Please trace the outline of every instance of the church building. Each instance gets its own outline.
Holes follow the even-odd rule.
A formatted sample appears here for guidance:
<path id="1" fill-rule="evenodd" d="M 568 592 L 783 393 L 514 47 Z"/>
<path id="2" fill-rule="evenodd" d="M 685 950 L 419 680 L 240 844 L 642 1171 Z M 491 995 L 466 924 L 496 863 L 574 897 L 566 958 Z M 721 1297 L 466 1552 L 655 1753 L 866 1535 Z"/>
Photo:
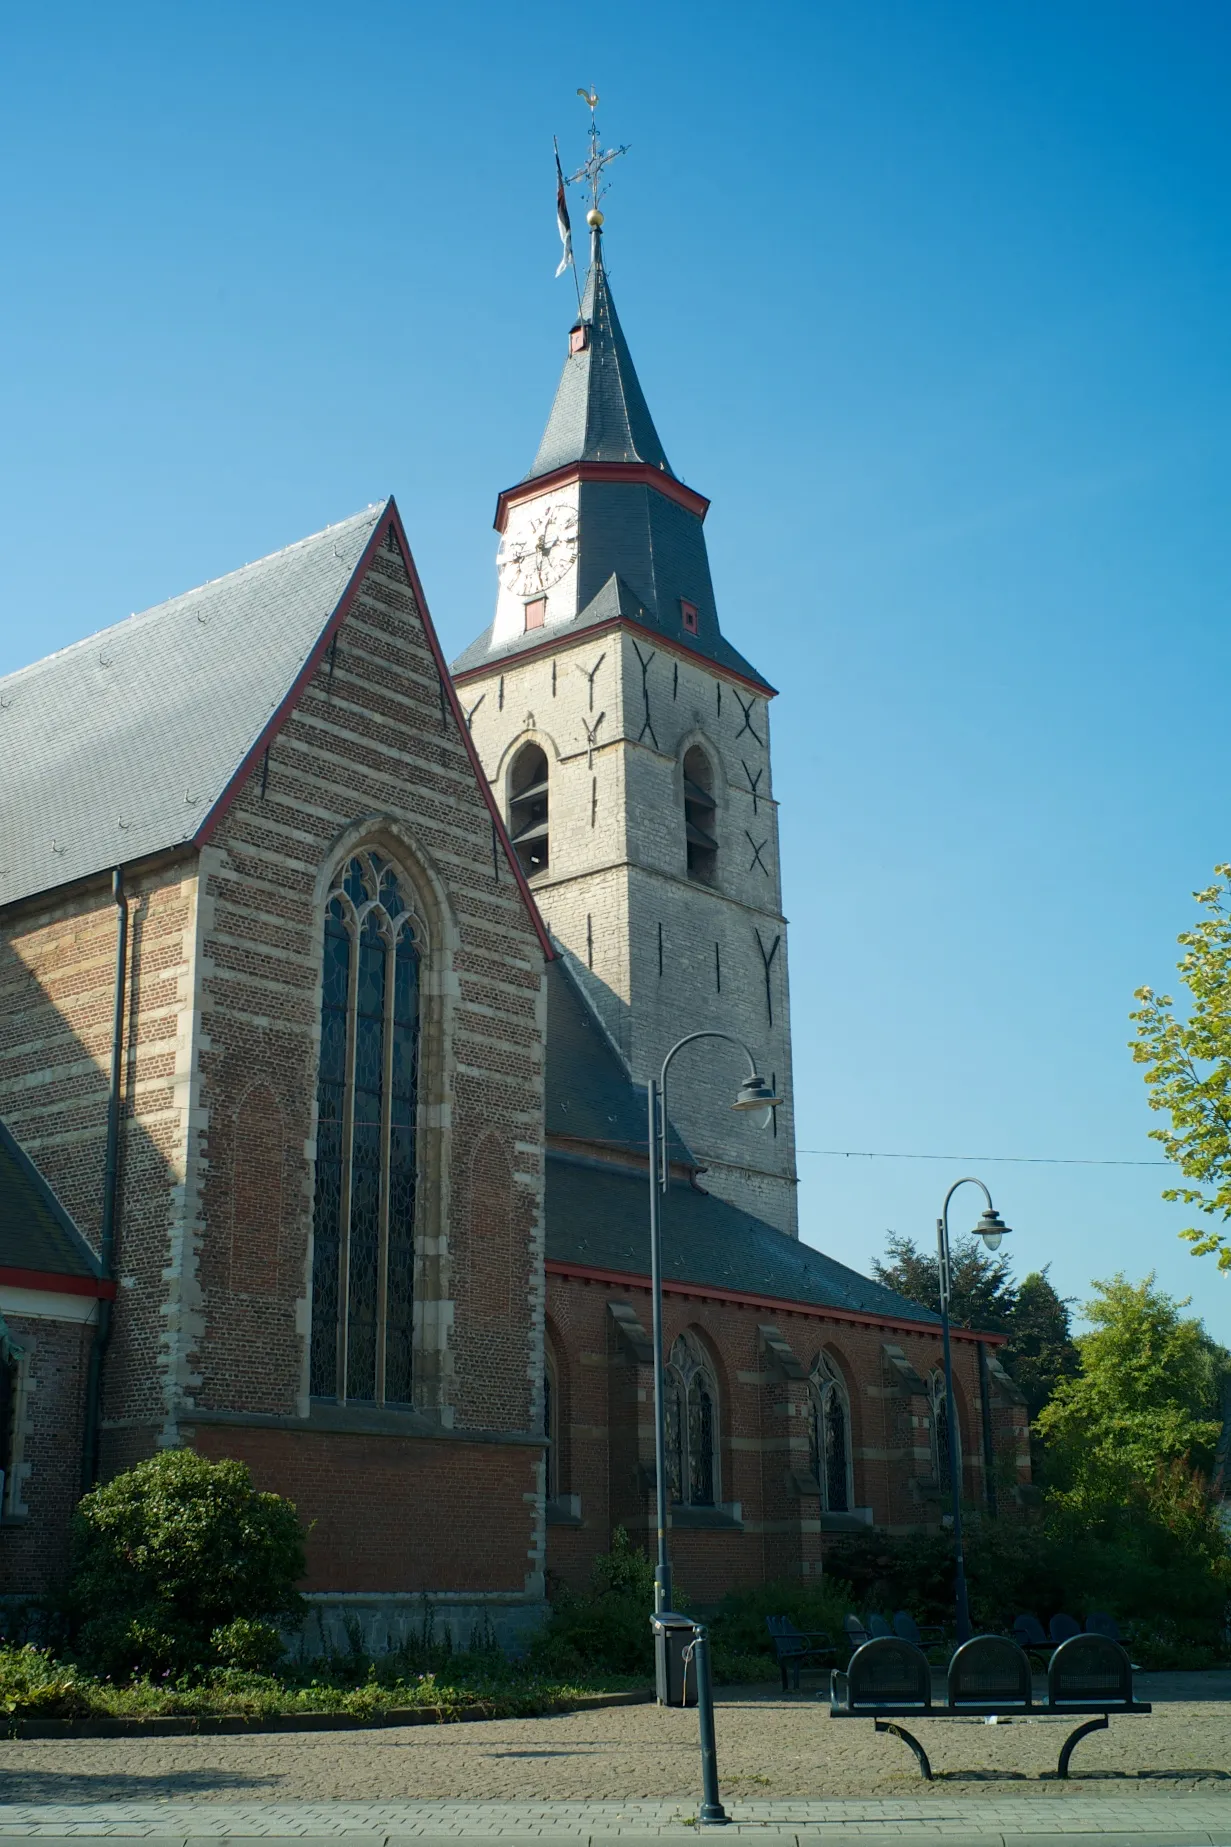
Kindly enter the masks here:
<path id="1" fill-rule="evenodd" d="M 82 1489 L 167 1445 L 245 1460 L 259 1485 L 293 1498 L 308 1529 L 309 1591 L 319 1632 L 383 1647 L 431 1620 L 463 1643 L 479 1621 L 513 1644 L 541 1621 L 551 1578 L 580 1585 L 618 1526 L 649 1545 L 654 1525 L 646 1086 L 680 1038 L 703 1032 L 671 1065 L 662 1223 L 673 1551 L 679 1583 L 702 1605 L 743 1584 L 822 1571 L 830 1533 L 938 1527 L 952 1441 L 972 1508 L 1012 1518 L 1029 1477 L 1025 1412 L 989 1333 L 955 1332 L 959 1429 L 945 1427 L 937 1317 L 799 1238 L 788 968 L 766 678 L 723 637 L 706 553 L 707 499 L 673 473 L 635 373 L 604 268 L 601 221 L 548 424 L 528 475 L 498 496 L 495 618 L 450 669 L 444 663 L 398 507 L 390 500 L 0 679 L 0 1594 L 37 1594 L 64 1569 L 70 1511 Z M 744 1046 L 780 1101 L 764 1125 L 730 1106 L 747 1069 Z"/>

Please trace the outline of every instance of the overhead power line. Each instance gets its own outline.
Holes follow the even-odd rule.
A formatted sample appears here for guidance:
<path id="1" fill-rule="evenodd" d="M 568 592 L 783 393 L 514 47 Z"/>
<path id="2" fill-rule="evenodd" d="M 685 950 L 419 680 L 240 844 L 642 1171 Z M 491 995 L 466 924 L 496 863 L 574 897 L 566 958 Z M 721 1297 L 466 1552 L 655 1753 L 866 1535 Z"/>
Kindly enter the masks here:
<path id="1" fill-rule="evenodd" d="M 882 1159 L 924 1161 L 945 1161 L 958 1164 L 994 1163 L 1065 1165 L 1084 1165 L 1157 1168 L 1172 1167 L 1172 1163 L 1165 1160 L 1133 1160 L 1084 1157 L 1040 1157 L 980 1155 L 976 1156 L 934 1153 L 910 1153 L 894 1151 L 842 1150 L 824 1149 L 797 1149 L 796 1154 L 839 1158 Z"/>

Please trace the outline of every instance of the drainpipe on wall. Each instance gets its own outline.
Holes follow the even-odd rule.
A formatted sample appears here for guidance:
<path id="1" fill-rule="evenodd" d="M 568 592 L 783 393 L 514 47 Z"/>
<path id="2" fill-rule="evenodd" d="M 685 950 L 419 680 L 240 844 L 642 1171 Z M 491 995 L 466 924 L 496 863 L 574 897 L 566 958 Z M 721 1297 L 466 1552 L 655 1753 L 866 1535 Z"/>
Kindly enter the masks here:
<path id="1" fill-rule="evenodd" d="M 117 915 L 113 1018 L 99 1258 L 102 1279 L 111 1282 L 114 1264 L 119 1172 L 119 1143 L 127 952 L 128 916 L 121 866 L 112 872 L 112 895 Z M 103 1359 L 111 1331 L 112 1301 L 100 1298 L 87 1375 L 83 1464 L 83 1493 L 98 1481 L 102 1408 L 101 1388 Z"/>

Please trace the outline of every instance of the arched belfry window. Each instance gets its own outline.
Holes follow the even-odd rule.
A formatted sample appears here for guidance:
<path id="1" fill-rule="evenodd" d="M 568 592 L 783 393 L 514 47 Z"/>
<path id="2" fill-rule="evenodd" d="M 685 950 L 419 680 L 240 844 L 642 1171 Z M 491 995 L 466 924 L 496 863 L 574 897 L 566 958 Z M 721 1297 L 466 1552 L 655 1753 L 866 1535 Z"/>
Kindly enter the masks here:
<path id="1" fill-rule="evenodd" d="M 951 1432 L 949 1422 L 947 1398 L 943 1371 L 936 1369 L 928 1377 L 928 1392 L 930 1407 L 930 1442 L 933 1477 L 944 1495 L 948 1496 L 950 1489 L 950 1444 L 955 1442 L 957 1455 L 959 1482 L 961 1478 L 961 1442 L 960 1427 Z"/>
<path id="2" fill-rule="evenodd" d="M 412 1351 L 417 1079 L 420 1011 L 420 953 L 406 891 L 394 867 L 374 852 L 364 850 L 344 863 L 331 888 L 325 914 L 316 1157 L 310 1389 L 314 1397 L 365 1402 L 410 1403 L 412 1394 Z"/>
<path id="3" fill-rule="evenodd" d="M 811 1374 L 811 1445 L 813 1472 L 821 1490 L 822 1507 L 827 1513 L 850 1513 L 853 1502 L 852 1452 L 849 1399 L 837 1366 L 825 1353 L 818 1356 Z"/>
<path id="4" fill-rule="evenodd" d="M 715 1507 L 719 1497 L 718 1437 L 718 1390 L 712 1366 L 701 1342 L 690 1332 L 677 1337 L 669 1356 L 666 1381 L 666 1428 L 669 1487 L 672 1500 L 679 1505 Z"/>
<path id="5" fill-rule="evenodd" d="M 548 762 L 545 752 L 536 744 L 526 743 L 518 753 L 513 763 L 509 783 L 509 832 L 522 867 L 528 878 L 545 872 L 549 865 L 549 805 Z"/>
<path id="6" fill-rule="evenodd" d="M 684 814 L 688 877 L 702 882 L 714 883 L 717 869 L 716 807 L 712 766 L 705 752 L 695 744 L 685 754 L 683 765 Z"/>

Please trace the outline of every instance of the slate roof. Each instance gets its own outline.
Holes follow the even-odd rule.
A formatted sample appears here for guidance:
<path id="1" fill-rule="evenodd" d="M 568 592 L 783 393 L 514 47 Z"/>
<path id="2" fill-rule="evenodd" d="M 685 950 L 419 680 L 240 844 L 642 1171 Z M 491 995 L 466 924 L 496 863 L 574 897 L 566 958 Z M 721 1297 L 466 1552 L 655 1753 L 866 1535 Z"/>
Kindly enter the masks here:
<path id="1" fill-rule="evenodd" d="M 939 1326 L 939 1316 L 791 1236 L 680 1180 L 672 1181 L 662 1208 L 663 1278 L 798 1303 Z M 546 1257 L 550 1260 L 643 1277 L 649 1274 L 647 1179 L 644 1173 L 549 1148 L 546 1171 Z"/>
<path id="2" fill-rule="evenodd" d="M 98 1278 L 101 1272 L 93 1252 L 63 1205 L 4 1124 L 0 1121 L 0 1266 L 82 1278 Z"/>
<path id="3" fill-rule="evenodd" d="M 546 1251 L 548 1259 L 642 1277 L 649 1273 L 646 1171 L 560 1145 L 561 1137 L 645 1159 L 647 1101 L 584 1000 L 577 977 L 563 954 L 548 965 Z M 939 1318 L 932 1312 L 686 1181 L 673 1180 L 664 1204 L 664 1276 L 671 1280 L 939 1326 Z M 672 1128 L 672 1160 L 693 1166 L 692 1155 Z"/>
<path id="4" fill-rule="evenodd" d="M 644 1087 L 633 1085 L 622 1061 L 584 997 L 566 951 L 557 947 L 557 958 L 547 965 L 547 1061 L 546 1124 L 547 1134 L 608 1146 L 618 1151 L 636 1150 L 644 1159 L 647 1142 L 647 1101 Z M 693 1157 L 673 1126 L 669 1126 L 671 1160 L 693 1166 Z"/>
<path id="5" fill-rule="evenodd" d="M 0 679 L 0 905 L 192 840 L 289 690 L 341 599 L 387 502 L 138 615 Z"/>
<path id="6" fill-rule="evenodd" d="M 592 236 L 592 261 L 582 301 L 580 320 L 589 330 L 587 347 L 566 359 L 548 423 L 526 481 L 576 461 L 642 462 L 672 473 L 640 385 L 610 292 L 602 257 L 601 230 Z"/>

